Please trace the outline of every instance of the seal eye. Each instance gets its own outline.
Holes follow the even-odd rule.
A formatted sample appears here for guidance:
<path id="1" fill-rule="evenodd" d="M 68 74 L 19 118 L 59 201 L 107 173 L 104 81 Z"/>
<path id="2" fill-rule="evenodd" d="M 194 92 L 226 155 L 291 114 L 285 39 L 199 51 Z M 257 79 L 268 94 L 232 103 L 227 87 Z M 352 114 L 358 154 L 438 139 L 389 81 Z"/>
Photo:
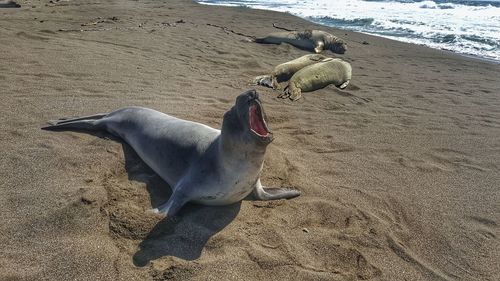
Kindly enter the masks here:
<path id="1" fill-rule="evenodd" d="M 265 123 L 262 113 L 258 104 L 254 103 L 249 108 L 249 117 L 250 129 L 256 134 L 261 137 L 267 137 L 269 136 L 269 132 Z"/>

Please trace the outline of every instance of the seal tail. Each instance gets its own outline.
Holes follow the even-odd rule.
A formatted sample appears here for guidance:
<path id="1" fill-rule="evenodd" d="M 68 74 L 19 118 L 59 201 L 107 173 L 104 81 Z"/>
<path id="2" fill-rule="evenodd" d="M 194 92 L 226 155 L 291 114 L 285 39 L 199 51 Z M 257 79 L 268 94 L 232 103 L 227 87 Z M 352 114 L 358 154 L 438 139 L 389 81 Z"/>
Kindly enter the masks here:
<path id="1" fill-rule="evenodd" d="M 46 130 L 65 130 L 69 129 L 84 130 L 97 130 L 102 128 L 102 122 L 100 122 L 103 117 L 107 116 L 107 114 L 97 114 L 93 115 L 68 119 L 69 118 L 63 118 L 56 120 L 52 120 L 48 122 L 51 125 L 40 128 Z"/>
<path id="2" fill-rule="evenodd" d="M 252 40 L 256 43 L 259 43 L 264 44 L 268 43 L 265 39 L 267 38 L 255 38 Z"/>

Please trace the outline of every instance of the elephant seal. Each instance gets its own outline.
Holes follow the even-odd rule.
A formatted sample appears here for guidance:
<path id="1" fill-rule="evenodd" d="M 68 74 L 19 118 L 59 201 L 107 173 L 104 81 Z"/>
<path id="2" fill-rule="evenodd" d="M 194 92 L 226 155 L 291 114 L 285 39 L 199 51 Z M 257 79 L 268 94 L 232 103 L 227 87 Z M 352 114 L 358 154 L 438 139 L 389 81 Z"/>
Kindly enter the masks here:
<path id="1" fill-rule="evenodd" d="M 270 44 L 275 44 L 288 43 L 299 48 L 320 53 L 325 49 L 330 50 L 335 53 L 344 54 L 347 48 L 347 43 L 341 39 L 327 32 L 316 30 L 307 30 L 303 31 L 274 32 L 263 38 L 257 38 L 253 41 L 257 43 Z"/>
<path id="2" fill-rule="evenodd" d="M 52 130 L 103 130 L 121 138 L 133 148 L 144 162 L 172 187 L 172 194 L 168 201 L 152 211 L 170 216 L 175 215 L 182 206 L 188 202 L 193 202 L 209 205 L 227 205 L 240 201 L 253 191 L 255 197 L 260 200 L 287 199 L 300 195 L 299 191 L 284 188 L 265 190 L 261 184 L 260 179 L 266 148 L 273 139 L 273 135 L 267 126 L 263 107 L 256 91 L 250 90 L 238 96 L 234 106 L 224 114 L 222 129 L 218 130 L 202 124 L 176 118 L 151 109 L 139 107 L 126 107 L 107 114 L 102 114 L 72 119 L 59 119 L 43 129 Z"/>
<path id="3" fill-rule="evenodd" d="M 255 84 L 271 87 L 274 89 L 278 88 L 280 82 L 288 81 L 296 72 L 305 67 L 316 63 L 328 57 L 320 54 L 308 54 L 293 60 L 277 65 L 273 70 L 270 75 L 257 76 L 254 80 Z"/>
<path id="4" fill-rule="evenodd" d="M 323 88 L 331 84 L 333 84 L 343 90 L 350 82 L 352 74 L 352 69 L 349 63 L 340 59 L 327 58 L 315 64 L 303 68 L 294 74 L 290 80 L 288 85 L 284 92 L 280 97 L 285 98 L 289 98 L 294 101 L 301 98 L 301 92 L 308 92 Z"/>

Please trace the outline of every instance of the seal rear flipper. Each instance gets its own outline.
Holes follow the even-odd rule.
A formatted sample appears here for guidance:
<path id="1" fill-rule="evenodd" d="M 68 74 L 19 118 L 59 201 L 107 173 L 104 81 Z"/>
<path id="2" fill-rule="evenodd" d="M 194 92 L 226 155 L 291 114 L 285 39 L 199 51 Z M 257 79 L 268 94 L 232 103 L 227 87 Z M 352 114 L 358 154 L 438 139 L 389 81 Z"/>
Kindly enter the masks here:
<path id="1" fill-rule="evenodd" d="M 266 42 L 266 38 L 255 38 L 254 41 L 256 43 L 265 44 L 269 42 Z"/>
<path id="2" fill-rule="evenodd" d="M 95 115 L 87 116 L 74 118 L 70 119 L 66 118 L 62 118 L 57 120 L 52 120 L 48 122 L 50 126 L 43 127 L 40 129 L 47 130 L 61 130 L 72 129 L 91 130 L 100 129 L 100 124 L 99 120 L 106 116 L 108 114 L 97 114 Z"/>
<path id="3" fill-rule="evenodd" d="M 253 41 L 253 42 L 261 44 L 278 44 L 278 45 L 284 42 L 282 38 L 277 38 L 274 36 L 265 36 L 267 37 L 259 38 L 255 38 Z"/>
<path id="4" fill-rule="evenodd" d="M 260 182 L 260 178 L 256 184 L 253 191 L 253 195 L 254 195 L 256 199 L 265 201 L 269 200 L 288 199 L 294 198 L 300 195 L 301 193 L 300 191 L 286 188 L 270 188 L 264 189 Z"/>

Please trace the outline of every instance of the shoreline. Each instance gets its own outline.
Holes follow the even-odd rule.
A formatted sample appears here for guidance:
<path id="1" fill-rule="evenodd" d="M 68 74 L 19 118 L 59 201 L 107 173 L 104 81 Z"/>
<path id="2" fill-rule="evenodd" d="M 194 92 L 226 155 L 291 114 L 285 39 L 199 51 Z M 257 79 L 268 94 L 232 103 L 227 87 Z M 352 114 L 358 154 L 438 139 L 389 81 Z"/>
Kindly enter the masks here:
<path id="1" fill-rule="evenodd" d="M 0 153 L 0 246 L 0 280 L 401 280 L 452 280 L 483 281 L 499 279 L 499 210 L 500 154 L 500 101 L 498 97 L 500 65 L 426 47 L 329 27 L 321 29 L 346 38 L 349 44 L 346 54 L 323 53 L 347 60 L 353 67 L 353 79 L 344 91 L 331 86 L 305 94 L 297 103 L 278 98 L 279 92 L 249 84 L 253 77 L 270 72 L 276 65 L 309 53 L 287 45 L 263 45 L 250 42 L 240 35 L 263 36 L 275 30 L 272 23 L 292 28 L 315 28 L 319 25 L 283 12 L 202 5 L 190 0 L 177 0 L 142 2 L 126 0 L 99 2 L 87 0 L 47 2 L 18 1 L 22 9 L 0 9 L 0 96 Z M 173 219 L 161 219 L 146 212 L 169 199 L 170 189 L 124 142 L 105 133 L 41 131 L 48 120 L 107 112 L 126 106 L 143 106 L 219 129 L 223 114 L 233 106 L 236 96 L 251 88 L 257 88 L 275 139 L 267 148 L 261 180 L 266 187 L 290 187 L 303 192 L 298 198 L 270 202 L 247 199 L 231 206 L 213 207 L 189 204 Z"/>
<path id="2" fill-rule="evenodd" d="M 194 3 L 202 5 L 220 7 L 245 8 L 256 10 L 271 11 L 282 13 L 286 13 L 299 18 L 307 21 L 313 24 L 329 28 L 334 28 L 347 31 L 359 33 L 391 40 L 414 45 L 423 46 L 431 49 L 444 51 L 449 52 L 463 56 L 477 59 L 495 63 L 500 65 L 500 59 L 495 59 L 490 57 L 486 57 L 465 53 L 460 52 L 445 48 L 435 48 L 425 44 L 426 43 L 414 43 L 389 37 L 390 36 L 384 36 L 373 33 L 365 32 L 352 29 L 344 29 L 341 27 L 331 25 L 327 25 L 320 22 L 315 21 L 306 17 L 302 17 L 298 15 L 292 13 L 279 11 L 268 9 L 263 9 L 248 7 L 249 6 L 224 5 L 212 3 L 210 4 L 200 3 L 195 0 L 192 0 Z"/>

